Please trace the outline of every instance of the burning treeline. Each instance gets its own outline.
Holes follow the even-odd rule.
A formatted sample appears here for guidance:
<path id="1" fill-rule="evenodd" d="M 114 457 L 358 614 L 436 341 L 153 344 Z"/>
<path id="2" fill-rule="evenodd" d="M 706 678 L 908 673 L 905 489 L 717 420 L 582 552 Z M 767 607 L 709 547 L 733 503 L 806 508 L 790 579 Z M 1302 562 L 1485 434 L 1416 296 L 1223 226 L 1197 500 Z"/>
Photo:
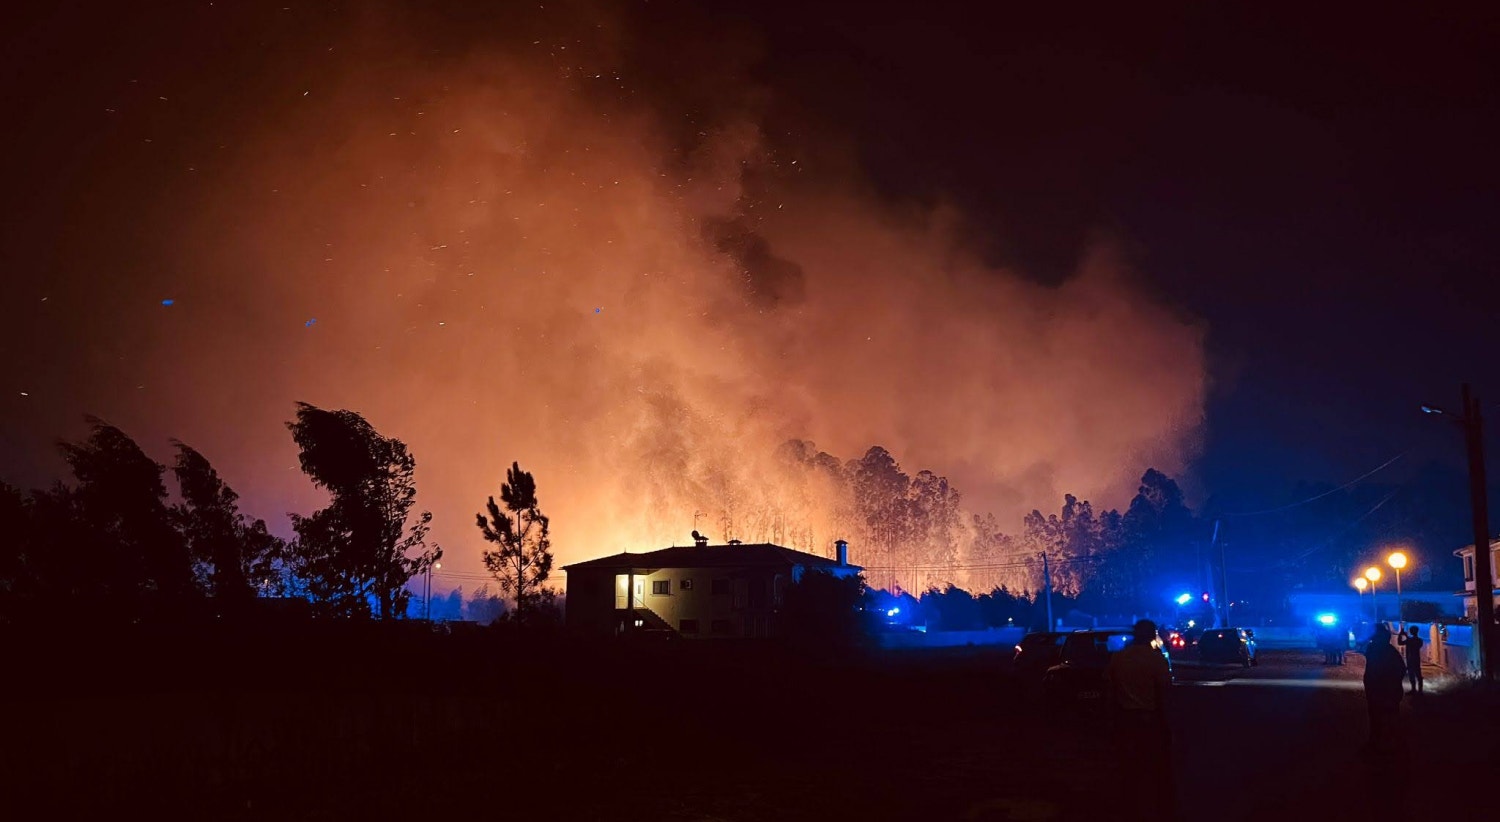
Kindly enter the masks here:
<path id="1" fill-rule="evenodd" d="M 1181 550 L 1193 535 L 1193 518 L 1174 480 L 1153 469 L 1146 471 L 1127 511 L 1095 511 L 1091 503 L 1065 494 L 1057 514 L 1032 510 L 1015 529 L 1005 529 L 993 514 L 975 512 L 963 506 L 960 492 L 945 478 L 925 469 L 909 475 L 886 449 L 873 445 L 860 458 L 842 461 L 805 441 L 791 440 L 777 449 L 776 470 L 748 489 L 743 485 L 697 488 L 698 498 L 716 503 L 694 513 L 694 524 L 703 516 L 713 539 L 776 543 L 832 558 L 835 537 L 851 541 L 851 561 L 866 567 L 866 579 L 875 587 L 916 592 L 952 584 L 976 592 L 1004 587 L 1017 594 L 1037 593 L 1044 584 L 1043 554 L 1047 555 L 1053 589 L 1071 597 L 1086 592 L 1129 603 L 1140 597 L 1145 573 L 1137 566 L 1147 558 Z M 662 523 L 667 528 L 656 543 L 684 543 L 674 523 Z M 1112 556 L 1121 547 L 1130 547 L 1129 560 Z M 662 489 L 651 489 L 647 495 L 655 501 Z"/>
<path id="2" fill-rule="evenodd" d="M 153 149 L 193 163 L 192 187 L 166 188 L 156 214 L 174 237 L 166 274 L 179 284 L 171 334 L 153 334 L 136 352 L 152 392 L 127 394 L 105 412 L 132 430 L 165 431 L 199 444 L 263 516 L 320 504 L 290 470 L 295 457 L 279 426 L 294 399 L 359 411 L 418 456 L 418 484 L 449 567 L 477 569 L 480 543 L 471 521 L 514 459 L 535 473 L 560 562 L 681 542 L 697 521 L 716 538 L 766 539 L 821 553 L 844 536 L 875 582 L 917 587 L 953 579 L 962 567 L 1005 565 L 1024 513 L 1071 493 L 1112 506 L 1126 503 L 1146 465 L 1180 473 L 1195 448 L 1205 389 L 1202 329 L 1149 298 L 1108 247 L 1082 250 L 1075 275 L 1051 284 L 986 259 L 974 223 L 950 207 L 888 199 L 863 178 L 848 139 L 821 122 L 790 129 L 773 90 L 756 87 L 733 65 L 666 95 L 645 79 L 627 29 L 607 21 L 562 33 L 539 30 L 436 55 L 412 25 L 330 26 L 328 38 L 233 89 L 235 110 Z M 993 582 L 1035 588 L 1027 568 L 989 567 Z M 902 475 L 895 461 L 931 470 Z"/>

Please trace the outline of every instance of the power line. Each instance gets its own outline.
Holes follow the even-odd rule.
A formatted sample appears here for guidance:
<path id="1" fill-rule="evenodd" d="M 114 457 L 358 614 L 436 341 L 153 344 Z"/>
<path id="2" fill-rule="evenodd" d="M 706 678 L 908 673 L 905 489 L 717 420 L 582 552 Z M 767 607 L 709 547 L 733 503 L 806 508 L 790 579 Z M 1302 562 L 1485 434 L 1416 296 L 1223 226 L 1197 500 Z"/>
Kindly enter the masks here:
<path id="1" fill-rule="evenodd" d="M 929 565 L 859 566 L 865 570 L 876 571 L 935 571 L 958 570 L 999 570 L 1003 569 L 1032 567 L 1041 560 L 1039 558 L 1020 561 L 988 563 L 973 565 Z M 1075 557 L 1048 558 L 1054 564 L 1065 564 L 1103 561 L 1107 557 L 1099 555 Z"/>
<path id="2" fill-rule="evenodd" d="M 1408 449 L 1390 459 L 1373 469 L 1338 487 L 1297 502 L 1273 508 L 1255 511 L 1220 514 L 1224 518 L 1253 516 L 1283 511 L 1302 506 L 1321 499 L 1344 490 L 1373 475 L 1400 460 L 1410 452 Z"/>
<path id="3" fill-rule="evenodd" d="M 1401 489 L 1391 491 L 1360 516 L 1349 523 L 1337 533 L 1315 546 L 1293 557 L 1282 559 L 1256 569 L 1245 569 L 1241 568 L 1233 569 L 1236 573 L 1252 573 L 1261 572 L 1275 568 L 1281 568 L 1305 558 L 1332 545 L 1336 541 L 1341 538 L 1361 522 L 1373 514 L 1393 498 Z"/>

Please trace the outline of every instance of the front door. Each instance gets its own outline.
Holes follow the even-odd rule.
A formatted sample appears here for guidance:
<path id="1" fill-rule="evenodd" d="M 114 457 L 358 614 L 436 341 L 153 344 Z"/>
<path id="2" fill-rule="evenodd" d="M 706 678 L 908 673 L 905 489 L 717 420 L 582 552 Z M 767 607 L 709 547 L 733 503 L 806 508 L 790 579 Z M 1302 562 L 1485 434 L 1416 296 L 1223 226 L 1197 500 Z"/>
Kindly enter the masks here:
<path id="1" fill-rule="evenodd" d="M 615 608 L 620 611 L 632 606 L 627 603 L 627 597 L 626 592 L 628 586 L 631 590 L 633 607 L 644 607 L 644 578 L 640 576 L 635 576 L 620 574 L 615 576 Z"/>

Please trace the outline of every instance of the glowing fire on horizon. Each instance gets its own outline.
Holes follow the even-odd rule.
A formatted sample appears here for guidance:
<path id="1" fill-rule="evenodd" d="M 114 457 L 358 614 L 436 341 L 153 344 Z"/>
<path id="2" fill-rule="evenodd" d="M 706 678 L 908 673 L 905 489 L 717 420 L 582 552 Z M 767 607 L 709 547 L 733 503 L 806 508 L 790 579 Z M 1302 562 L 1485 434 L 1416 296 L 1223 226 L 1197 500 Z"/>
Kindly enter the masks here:
<path id="1" fill-rule="evenodd" d="M 295 400 L 360 411 L 383 433 L 405 439 L 418 459 L 419 506 L 432 509 L 446 567 L 478 571 L 481 542 L 472 520 L 513 459 L 535 474 L 560 564 L 620 550 L 647 550 L 686 540 L 696 514 L 715 539 L 766 540 L 826 555 L 835 536 L 852 540 L 851 561 L 872 566 L 913 566 L 914 589 L 980 557 L 972 515 L 993 513 L 1007 531 L 1032 507 L 1055 507 L 1066 490 L 1108 506 L 1123 504 L 1147 465 L 1178 472 L 1193 452 L 1205 391 L 1202 330 L 1144 296 L 1108 246 L 1087 251 L 1074 277 L 1052 286 L 986 263 L 963 240 L 964 214 L 883 201 L 856 173 L 820 160 L 834 156 L 810 141 L 803 153 L 765 136 L 745 88 L 725 90 L 718 110 L 699 110 L 684 141 L 681 112 L 632 92 L 618 65 L 607 44 L 571 48 L 568 65 L 515 53 L 438 58 L 415 43 L 363 33 L 354 47 L 323 54 L 318 91 L 297 108 L 279 107 L 222 153 L 211 194 L 175 208 L 171 273 L 186 284 L 171 311 L 174 333 L 151 338 L 139 351 L 164 389 L 103 410 L 147 444 L 175 435 L 209 456 L 260 517 L 313 509 L 320 501 L 298 472 L 285 428 Z M 843 463 L 880 444 L 913 476 L 929 468 L 964 493 L 944 534 L 893 535 L 860 516 L 853 489 L 785 447 L 789 440 L 810 440 Z M 359 61 L 378 46 L 380 63 Z"/>

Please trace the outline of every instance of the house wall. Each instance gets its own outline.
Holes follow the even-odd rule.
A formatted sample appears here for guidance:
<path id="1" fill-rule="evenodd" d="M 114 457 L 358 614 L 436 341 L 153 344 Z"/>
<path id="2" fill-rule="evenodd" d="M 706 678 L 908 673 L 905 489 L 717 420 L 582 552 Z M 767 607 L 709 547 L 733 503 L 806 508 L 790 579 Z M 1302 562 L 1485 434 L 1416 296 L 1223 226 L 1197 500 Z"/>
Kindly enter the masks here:
<path id="1" fill-rule="evenodd" d="M 1463 603 L 1464 617 L 1472 622 L 1477 619 L 1477 597 L 1472 593 L 1463 597 Z M 1500 612 L 1500 592 L 1492 596 L 1496 614 Z M 1472 591 L 1472 581 L 1470 584 Z"/>
<path id="2" fill-rule="evenodd" d="M 598 567 L 567 570 L 567 625 L 571 631 L 599 635 L 614 635 L 627 626 L 630 599 L 635 608 L 649 613 L 636 615 L 644 628 L 659 628 L 663 622 L 688 640 L 736 637 L 766 637 L 778 634 L 777 614 L 786 591 L 803 575 L 804 566 L 790 563 L 780 566 L 766 565 L 684 568 L 664 568 L 633 574 L 627 569 Z M 817 567 L 838 577 L 856 576 L 863 570 L 856 565 Z M 639 598 L 626 594 L 632 579 L 639 584 Z M 684 622 L 695 622 L 697 630 L 684 630 Z M 715 593 L 715 581 L 719 581 L 721 593 Z"/>
<path id="3" fill-rule="evenodd" d="M 1454 552 L 1462 566 L 1466 591 L 1472 592 L 1476 590 L 1476 582 L 1474 574 L 1474 560 L 1476 553 L 1474 546 L 1467 546 Z M 1491 542 L 1490 559 L 1490 568 L 1493 582 L 1496 576 L 1500 574 L 1500 541 Z"/>
<path id="4" fill-rule="evenodd" d="M 567 600 L 565 614 L 565 623 L 570 631 L 590 634 L 609 635 L 615 632 L 614 591 L 614 573 L 612 569 L 579 569 L 567 572 Z"/>
<path id="5" fill-rule="evenodd" d="M 778 576 L 783 578 L 782 586 L 790 583 L 790 569 L 779 572 L 766 568 L 676 568 L 658 570 L 644 577 L 644 604 L 687 639 L 703 639 L 751 636 L 768 636 L 773 632 L 772 619 L 775 608 L 774 588 Z M 684 631 L 684 620 L 697 620 L 697 632 Z M 723 593 L 714 593 L 714 580 L 720 580 Z M 666 587 L 666 593 L 657 593 L 658 587 Z M 691 580 L 691 587 L 684 587 L 684 582 Z M 716 623 L 722 630 L 714 631 Z"/>

